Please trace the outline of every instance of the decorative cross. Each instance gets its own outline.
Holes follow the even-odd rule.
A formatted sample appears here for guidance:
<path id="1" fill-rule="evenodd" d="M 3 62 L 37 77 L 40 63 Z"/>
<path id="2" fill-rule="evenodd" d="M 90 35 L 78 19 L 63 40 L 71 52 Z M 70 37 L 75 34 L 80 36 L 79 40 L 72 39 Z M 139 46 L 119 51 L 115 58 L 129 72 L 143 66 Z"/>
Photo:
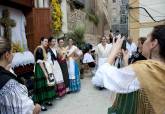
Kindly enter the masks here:
<path id="1" fill-rule="evenodd" d="M 10 11 L 9 13 L 8 9 L 4 9 L 2 12 L 2 18 L 0 18 L 0 23 L 4 28 L 4 38 L 5 38 L 10 41 L 11 41 L 11 28 L 16 26 L 16 24 L 14 20 L 12 19 L 10 19 Z"/>

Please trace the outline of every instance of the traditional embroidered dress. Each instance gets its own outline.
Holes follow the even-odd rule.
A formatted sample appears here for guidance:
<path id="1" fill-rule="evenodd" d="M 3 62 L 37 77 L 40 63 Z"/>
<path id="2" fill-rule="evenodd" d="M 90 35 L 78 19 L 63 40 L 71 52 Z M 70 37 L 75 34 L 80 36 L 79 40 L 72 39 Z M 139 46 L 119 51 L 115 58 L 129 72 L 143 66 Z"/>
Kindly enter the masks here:
<path id="1" fill-rule="evenodd" d="M 101 44 L 103 43 L 101 43 L 96 46 L 95 51 L 98 56 L 98 67 L 99 67 L 106 62 L 109 54 L 111 50 L 112 45 L 110 44 L 106 44 L 105 47 Z"/>
<path id="2" fill-rule="evenodd" d="M 54 86 L 49 86 L 47 85 L 47 81 L 44 73 L 40 65 L 40 63 L 41 61 L 44 65 L 44 61 L 46 61 L 46 53 L 45 49 L 41 46 L 38 46 L 35 50 L 35 54 L 34 52 L 35 58 L 35 77 L 34 81 L 35 79 L 34 86 L 34 102 L 42 104 L 46 102 L 49 102 L 50 101 L 56 96 Z"/>
<path id="3" fill-rule="evenodd" d="M 100 67 L 96 73 L 97 78 L 99 83 L 108 89 L 115 92 L 120 93 L 130 93 L 136 91 L 140 89 L 140 96 L 138 96 L 138 101 L 136 105 L 137 108 L 133 114 L 164 114 L 165 112 L 165 95 L 164 97 L 165 91 L 165 79 L 164 75 L 165 71 L 165 65 L 162 63 L 157 61 L 151 60 L 147 60 L 145 61 L 140 61 L 127 67 L 120 69 L 118 69 L 114 67 L 107 63 L 106 63 L 101 67 Z"/>
<path id="4" fill-rule="evenodd" d="M 137 111 L 137 103 L 142 100 L 140 99 L 142 95 L 143 95 L 141 90 L 137 90 L 137 91 L 125 94 L 120 93 L 120 94 L 118 93 L 117 95 L 114 103 L 113 106 L 108 109 L 108 114 L 114 114 L 112 113 L 121 114 L 138 114 Z M 145 58 L 138 52 L 135 52 L 137 53 L 134 53 L 130 59 L 130 63 L 131 63 L 135 62 L 139 60 L 143 60 L 147 59 Z M 114 66 L 118 66 L 116 67 L 121 68 L 122 66 L 122 64 L 118 64 L 118 63 Z M 119 61 L 119 63 L 123 63 L 121 62 Z"/>
<path id="5" fill-rule="evenodd" d="M 65 95 L 66 91 L 66 90 L 63 77 L 61 69 L 59 64 L 57 60 L 57 56 L 58 58 L 57 53 L 57 52 L 55 48 L 49 48 L 47 58 L 48 56 L 48 60 L 51 65 L 52 65 L 53 69 L 53 73 L 55 77 L 56 83 L 56 91 L 58 95 L 58 96 L 62 96 Z"/>
<path id="6" fill-rule="evenodd" d="M 13 8 L 8 7 L 1 5 L 0 6 L 0 19 L 2 16 L 2 12 L 4 9 L 8 9 L 10 13 L 10 18 L 14 20 L 16 22 L 16 26 L 12 28 L 12 32 L 11 30 L 12 33 L 11 38 L 12 36 L 11 40 L 12 38 L 12 42 L 17 43 L 19 42 L 20 46 L 26 50 L 28 50 L 28 47 L 27 42 L 25 29 L 26 23 L 26 19 L 24 13 L 20 10 Z M 3 36 L 4 29 L 0 24 L 0 36 Z"/>
<path id="7" fill-rule="evenodd" d="M 66 48 L 63 47 L 58 49 L 59 56 L 58 61 L 60 65 L 62 72 L 65 85 L 66 88 L 69 88 L 69 79 L 68 68 L 66 58 L 67 52 Z"/>
<path id="8" fill-rule="evenodd" d="M 2 67 L 0 67 L 0 114 L 31 114 L 33 113 L 34 105 L 33 101 L 28 97 L 28 92 L 26 87 L 20 83 L 18 82 L 20 82 L 16 77 L 15 75 L 10 72 L 6 70 Z"/>
<path id="9" fill-rule="evenodd" d="M 73 45 L 71 48 L 67 47 L 67 51 L 68 63 L 69 80 L 69 89 L 71 92 L 75 92 L 79 91 L 81 86 L 80 83 L 80 75 L 79 68 L 77 63 L 74 59 L 75 56 L 79 56 L 81 54 L 79 50 L 76 46 Z"/>

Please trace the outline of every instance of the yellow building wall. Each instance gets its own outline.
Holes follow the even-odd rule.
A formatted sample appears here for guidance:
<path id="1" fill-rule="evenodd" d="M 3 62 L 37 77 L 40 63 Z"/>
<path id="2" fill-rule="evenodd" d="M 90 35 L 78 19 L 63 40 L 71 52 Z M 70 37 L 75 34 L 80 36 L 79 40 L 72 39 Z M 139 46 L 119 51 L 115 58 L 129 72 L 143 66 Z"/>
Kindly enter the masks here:
<path id="1" fill-rule="evenodd" d="M 144 36 L 146 37 L 148 33 L 153 29 L 151 28 L 157 25 L 165 24 L 165 21 L 155 22 L 149 18 L 149 19 L 144 17 L 140 17 L 147 14 L 140 13 L 140 9 L 130 9 L 129 12 L 129 20 L 128 24 L 129 28 L 129 34 L 133 39 L 134 41 L 138 41 L 137 40 L 140 36 Z M 138 7 L 144 4 L 144 0 L 142 3 L 142 0 L 129 0 L 129 7 Z M 158 10 L 158 9 L 155 8 L 157 7 L 155 7 L 151 9 L 147 8 L 150 7 L 149 3 L 145 1 L 145 6 L 142 7 L 144 7 L 148 9 L 148 10 L 151 14 L 151 15 L 156 17 L 156 14 L 152 14 L 154 13 L 150 11 Z M 159 5 L 161 4 L 156 2 L 157 1 L 151 0 L 152 2 L 150 3 L 155 2 L 154 7 L 155 6 Z M 160 8 L 162 9 L 159 9 L 160 11 L 164 11 L 165 8 Z M 162 2 L 161 3 L 165 3 L 165 1 L 163 0 L 158 0 Z"/>
<path id="2" fill-rule="evenodd" d="M 139 33 L 140 29 L 138 28 L 140 28 L 139 17 L 139 9 L 130 9 L 128 15 L 129 19 L 128 17 L 129 22 L 128 22 L 129 36 L 133 38 L 134 42 L 135 41 L 139 38 Z M 139 0 L 129 0 L 129 6 L 132 7 L 138 7 L 139 5 Z"/>

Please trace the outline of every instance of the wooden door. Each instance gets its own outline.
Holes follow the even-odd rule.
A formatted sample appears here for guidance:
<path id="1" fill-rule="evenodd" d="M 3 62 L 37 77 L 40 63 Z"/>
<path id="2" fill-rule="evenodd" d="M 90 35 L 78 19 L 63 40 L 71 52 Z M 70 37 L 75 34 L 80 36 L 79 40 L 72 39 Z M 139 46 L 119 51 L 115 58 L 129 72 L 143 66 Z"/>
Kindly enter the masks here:
<path id="1" fill-rule="evenodd" d="M 42 36 L 47 37 L 51 36 L 51 20 L 50 9 L 48 8 L 33 8 L 32 12 L 31 13 L 27 15 L 26 20 L 27 18 L 27 25 L 26 29 L 27 33 L 28 46 L 31 51 L 33 52 L 36 46 L 40 44 L 40 39 Z"/>

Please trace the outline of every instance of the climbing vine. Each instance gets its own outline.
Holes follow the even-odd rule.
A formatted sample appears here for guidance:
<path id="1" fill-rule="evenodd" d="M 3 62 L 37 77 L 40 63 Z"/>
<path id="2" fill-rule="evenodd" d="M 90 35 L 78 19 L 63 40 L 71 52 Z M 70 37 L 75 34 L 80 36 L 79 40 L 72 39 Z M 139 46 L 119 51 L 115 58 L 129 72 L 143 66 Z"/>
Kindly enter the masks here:
<path id="1" fill-rule="evenodd" d="M 62 27 L 62 14 L 61 7 L 58 0 L 53 0 L 51 1 L 52 11 L 52 25 L 53 33 L 56 34 L 57 34 L 61 31 Z"/>

